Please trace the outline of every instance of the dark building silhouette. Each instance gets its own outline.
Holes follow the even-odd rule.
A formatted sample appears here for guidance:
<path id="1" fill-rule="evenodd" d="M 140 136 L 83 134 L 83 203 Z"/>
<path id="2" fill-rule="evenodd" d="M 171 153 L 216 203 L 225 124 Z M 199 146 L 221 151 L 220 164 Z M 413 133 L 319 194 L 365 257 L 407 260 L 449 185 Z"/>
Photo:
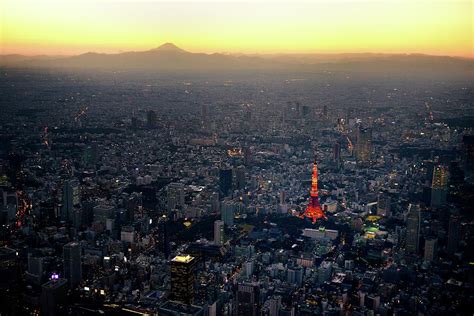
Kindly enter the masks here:
<path id="1" fill-rule="evenodd" d="M 410 208 L 406 223 L 407 227 L 406 236 L 406 251 L 410 253 L 419 253 L 419 245 L 420 223 L 420 209 L 418 205 L 410 205 Z"/>
<path id="2" fill-rule="evenodd" d="M 242 283 L 237 285 L 236 302 L 236 316 L 255 316 L 259 315 L 261 309 L 260 296 L 260 291 L 259 284 L 255 283 Z"/>
<path id="3" fill-rule="evenodd" d="M 227 196 L 230 192 L 232 188 L 232 169 L 221 169 L 219 172 L 219 184 L 220 192 L 223 196 Z"/>
<path id="4" fill-rule="evenodd" d="M 68 288 L 68 283 L 66 279 L 53 279 L 42 285 L 41 290 L 41 315 L 50 316 L 62 315 L 67 314 L 66 307 L 66 300 Z"/>
<path id="5" fill-rule="evenodd" d="M 157 123 L 158 121 L 156 112 L 152 110 L 149 110 L 147 113 L 147 127 L 150 128 L 155 128 L 157 127 Z"/>
<path id="6" fill-rule="evenodd" d="M 81 282 L 82 278 L 82 274 L 81 251 L 82 251 L 81 246 L 78 242 L 70 242 L 63 247 L 64 272 L 64 276 L 67 280 L 70 288 L 74 288 Z"/>

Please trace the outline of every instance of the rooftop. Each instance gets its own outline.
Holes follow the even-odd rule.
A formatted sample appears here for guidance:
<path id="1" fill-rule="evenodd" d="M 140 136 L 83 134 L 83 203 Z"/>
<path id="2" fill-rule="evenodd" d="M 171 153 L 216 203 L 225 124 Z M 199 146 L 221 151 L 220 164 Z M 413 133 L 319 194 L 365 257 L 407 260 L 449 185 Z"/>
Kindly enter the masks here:
<path id="1" fill-rule="evenodd" d="M 189 255 L 178 255 L 172 259 L 172 262 L 187 263 L 191 262 L 191 261 L 195 258 Z"/>

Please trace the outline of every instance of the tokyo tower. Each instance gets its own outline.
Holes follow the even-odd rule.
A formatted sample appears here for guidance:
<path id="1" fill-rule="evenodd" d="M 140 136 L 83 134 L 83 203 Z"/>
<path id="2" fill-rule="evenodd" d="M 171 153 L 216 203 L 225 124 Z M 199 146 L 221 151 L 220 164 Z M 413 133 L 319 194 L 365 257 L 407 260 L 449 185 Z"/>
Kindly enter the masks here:
<path id="1" fill-rule="evenodd" d="M 326 218 L 321 207 L 319 202 L 318 185 L 318 169 L 316 160 L 316 156 L 313 164 L 312 181 L 310 195 L 310 200 L 308 205 L 304 213 L 299 216 L 302 218 L 307 217 L 312 219 L 313 225 L 319 218 Z"/>

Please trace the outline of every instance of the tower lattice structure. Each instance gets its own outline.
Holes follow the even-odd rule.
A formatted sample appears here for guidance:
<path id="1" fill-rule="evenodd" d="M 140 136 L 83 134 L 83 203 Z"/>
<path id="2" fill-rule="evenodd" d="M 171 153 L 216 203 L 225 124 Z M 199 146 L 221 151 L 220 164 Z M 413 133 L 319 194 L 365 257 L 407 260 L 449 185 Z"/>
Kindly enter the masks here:
<path id="1" fill-rule="evenodd" d="M 315 157 L 313 165 L 312 180 L 310 194 L 310 198 L 309 203 L 304 213 L 299 216 L 302 218 L 306 217 L 311 219 L 314 224 L 318 219 L 322 218 L 326 218 L 322 209 L 319 201 L 318 184 L 318 169 L 317 162 Z"/>

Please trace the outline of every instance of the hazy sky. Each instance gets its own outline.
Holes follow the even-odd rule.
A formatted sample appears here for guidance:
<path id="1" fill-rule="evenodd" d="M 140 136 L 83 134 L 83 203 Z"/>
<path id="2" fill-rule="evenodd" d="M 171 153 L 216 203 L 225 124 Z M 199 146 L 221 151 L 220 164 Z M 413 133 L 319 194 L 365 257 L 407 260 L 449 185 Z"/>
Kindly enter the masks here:
<path id="1" fill-rule="evenodd" d="M 76 54 L 90 51 L 103 52 L 113 52 L 150 49 L 166 42 L 172 42 L 184 49 L 194 52 L 232 52 L 255 53 L 296 52 L 374 52 L 419 53 L 473 56 L 473 2 L 469 0 L 272 0 L 234 1 L 176 0 L 172 1 L 150 0 L 0 0 L 1 19 L 0 24 L 0 53 L 43 54 Z"/>

